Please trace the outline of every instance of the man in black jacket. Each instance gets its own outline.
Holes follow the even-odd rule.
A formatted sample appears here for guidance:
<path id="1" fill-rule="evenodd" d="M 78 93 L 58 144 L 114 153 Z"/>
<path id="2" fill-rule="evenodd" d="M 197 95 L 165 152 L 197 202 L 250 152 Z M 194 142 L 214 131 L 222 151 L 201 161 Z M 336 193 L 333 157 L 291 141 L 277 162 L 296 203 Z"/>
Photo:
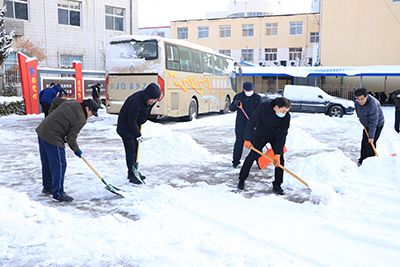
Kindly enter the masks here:
<path id="1" fill-rule="evenodd" d="M 252 115 L 261 101 L 261 96 L 254 92 L 253 88 L 253 84 L 250 82 L 244 82 L 243 85 L 243 91 L 235 95 L 232 102 L 229 107 L 230 112 L 237 111 L 235 130 L 236 140 L 234 146 L 233 155 L 233 159 L 232 163 L 234 168 L 235 168 L 239 165 L 243 150 L 244 136 L 246 126 L 250 116 Z"/>
<path id="2" fill-rule="evenodd" d="M 151 83 L 143 90 L 137 92 L 127 98 L 122 107 L 119 113 L 117 127 L 117 132 L 121 137 L 124 145 L 126 157 L 126 162 L 128 170 L 128 177 L 129 181 L 135 184 L 141 184 L 145 176 L 142 176 L 138 170 L 137 156 L 138 148 L 138 143 L 144 141 L 140 129 L 142 124 L 146 122 L 150 115 L 151 110 L 161 96 L 161 92 L 159 87 L 156 83 Z"/>
<path id="3" fill-rule="evenodd" d="M 286 141 L 286 138 L 290 124 L 290 115 L 289 110 L 291 105 L 289 100 L 283 97 L 279 97 L 271 101 L 268 101 L 261 103 L 251 117 L 246 128 L 244 146 L 248 148 L 253 147 L 260 150 L 268 143 L 270 143 L 275 154 L 274 158 L 275 172 L 275 180 L 273 183 L 273 192 L 280 195 L 284 194 L 283 190 L 281 187 L 283 180 L 283 170 L 277 166 L 284 165 L 283 149 Z M 240 172 L 239 178 L 238 189 L 244 189 L 245 180 L 248 176 L 253 163 L 260 155 L 254 151 L 252 149 L 245 160 Z"/>

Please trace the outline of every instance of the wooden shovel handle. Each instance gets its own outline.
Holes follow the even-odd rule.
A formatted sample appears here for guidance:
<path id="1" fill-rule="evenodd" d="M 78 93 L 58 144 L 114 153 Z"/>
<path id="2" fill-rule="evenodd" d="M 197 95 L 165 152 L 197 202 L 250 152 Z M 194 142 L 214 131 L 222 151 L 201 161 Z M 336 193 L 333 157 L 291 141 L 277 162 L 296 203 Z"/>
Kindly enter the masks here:
<path id="1" fill-rule="evenodd" d="M 278 167 L 279 167 L 288 173 L 295 178 L 304 185 L 308 188 L 309 188 L 309 186 L 307 182 L 306 182 L 297 175 L 292 172 L 283 166 L 284 165 L 279 164 Z M 271 161 L 274 162 L 274 160 L 269 157 L 261 152 L 261 151 L 257 149 L 252 146 L 251 149 L 255 151 L 257 153 Z"/>

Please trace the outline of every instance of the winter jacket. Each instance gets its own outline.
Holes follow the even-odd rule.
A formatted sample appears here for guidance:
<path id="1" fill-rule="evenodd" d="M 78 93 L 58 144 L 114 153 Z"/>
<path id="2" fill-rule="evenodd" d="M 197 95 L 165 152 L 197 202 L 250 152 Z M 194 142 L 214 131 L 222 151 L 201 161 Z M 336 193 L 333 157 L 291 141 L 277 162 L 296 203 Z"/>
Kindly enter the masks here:
<path id="1" fill-rule="evenodd" d="M 151 105 L 147 105 L 147 100 L 152 99 L 156 99 L 160 97 L 160 92 L 155 92 L 156 89 L 148 85 L 144 90 L 136 92 L 127 98 L 122 107 L 119 113 L 117 127 L 117 132 L 121 137 L 132 138 L 136 138 L 141 136 L 140 128 L 142 124 L 146 122 L 150 115 L 151 110 L 155 104 Z"/>
<path id="2" fill-rule="evenodd" d="M 375 136 L 375 132 L 377 127 L 383 127 L 384 123 L 385 122 L 383 113 L 379 102 L 376 98 L 369 94 L 366 102 L 363 106 L 358 103 L 358 101 L 355 102 L 355 107 L 357 115 L 358 116 L 361 123 L 364 127 L 368 129 L 368 134 L 371 138 Z"/>
<path id="3" fill-rule="evenodd" d="M 245 92 L 242 92 L 235 95 L 232 102 L 229 107 L 230 112 L 231 111 L 237 111 L 236 121 L 235 128 L 235 133 L 238 135 L 244 135 L 244 134 L 248 120 L 244 114 L 245 113 L 241 110 L 239 108 L 235 103 L 235 102 L 240 101 L 244 110 L 249 117 L 251 116 L 261 102 L 261 96 L 256 93 L 255 92 L 252 96 L 248 97 L 243 93 Z"/>
<path id="4" fill-rule="evenodd" d="M 92 91 L 92 97 L 93 99 L 98 98 L 99 98 L 101 93 L 100 88 L 98 85 L 93 85 L 92 87 L 91 85 Z"/>
<path id="5" fill-rule="evenodd" d="M 395 107 L 397 111 L 400 111 L 400 94 L 398 94 L 395 99 Z"/>
<path id="6" fill-rule="evenodd" d="M 66 99 L 60 97 L 56 97 L 52 102 L 49 110 L 49 113 L 53 112 L 55 109 L 63 103 L 67 101 Z"/>
<path id="7" fill-rule="evenodd" d="M 47 142 L 56 146 L 65 148 L 64 141 L 66 139 L 68 144 L 73 151 L 78 151 L 79 147 L 77 143 L 77 137 L 81 129 L 83 128 L 87 121 L 87 115 L 81 105 L 81 104 L 75 101 L 67 101 L 62 104 L 45 118 L 36 129 L 38 136 L 43 139 Z"/>
<path id="8" fill-rule="evenodd" d="M 247 125 L 245 135 L 245 140 L 248 140 L 252 142 L 262 140 L 266 143 L 268 142 L 274 144 L 274 149 L 276 154 L 282 154 L 289 128 L 290 124 L 290 114 L 288 111 L 283 118 L 278 117 L 273 109 L 275 105 L 274 100 L 261 103 L 251 117 Z"/>
<path id="9" fill-rule="evenodd" d="M 61 90 L 61 86 L 57 85 L 53 85 L 52 87 L 49 87 L 42 90 L 39 94 L 39 102 L 42 103 L 46 103 L 51 104 L 53 100 L 58 94 L 62 89 Z"/>

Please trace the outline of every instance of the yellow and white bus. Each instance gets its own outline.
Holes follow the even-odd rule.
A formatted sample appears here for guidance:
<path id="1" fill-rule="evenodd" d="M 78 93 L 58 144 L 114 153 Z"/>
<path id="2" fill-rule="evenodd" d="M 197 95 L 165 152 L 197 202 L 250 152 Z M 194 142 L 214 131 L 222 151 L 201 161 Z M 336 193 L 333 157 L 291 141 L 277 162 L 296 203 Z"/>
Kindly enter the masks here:
<path id="1" fill-rule="evenodd" d="M 184 41 L 152 36 L 134 36 L 130 35 L 114 37 L 107 46 L 106 57 L 106 87 L 107 113 L 118 113 L 127 97 L 140 90 L 144 89 L 148 84 L 153 82 L 159 84 L 161 91 L 160 100 L 152 110 L 152 116 L 186 117 L 190 120 L 194 118 L 200 113 L 204 113 L 216 111 L 226 112 L 235 92 L 233 85 L 236 86 L 234 71 L 234 62 L 231 58 L 217 53 L 211 49 Z"/>

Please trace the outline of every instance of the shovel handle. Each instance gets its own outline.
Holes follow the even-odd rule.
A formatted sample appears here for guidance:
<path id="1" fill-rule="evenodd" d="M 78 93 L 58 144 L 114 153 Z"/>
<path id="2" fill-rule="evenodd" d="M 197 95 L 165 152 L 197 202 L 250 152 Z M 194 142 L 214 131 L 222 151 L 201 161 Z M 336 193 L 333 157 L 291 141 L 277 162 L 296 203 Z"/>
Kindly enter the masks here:
<path id="1" fill-rule="evenodd" d="M 103 183 L 105 183 L 104 179 L 101 176 L 93 166 L 89 163 L 85 157 L 81 156 L 82 159 L 87 165 L 96 175 Z"/>
<path id="2" fill-rule="evenodd" d="M 304 185 L 308 188 L 309 188 L 309 186 L 307 182 L 306 182 L 297 175 L 286 168 L 283 165 L 279 164 L 278 167 L 279 167 L 288 173 Z M 255 151 L 257 153 L 266 158 L 272 162 L 274 162 L 274 160 L 269 157 L 261 152 L 261 151 L 252 146 L 251 149 Z"/>
<path id="3" fill-rule="evenodd" d="M 373 142 L 369 142 L 375 154 L 375 156 L 379 157 L 378 156 L 378 153 L 375 146 Z M 365 127 L 364 130 L 368 139 L 369 139 L 369 135 L 367 130 Z"/>

